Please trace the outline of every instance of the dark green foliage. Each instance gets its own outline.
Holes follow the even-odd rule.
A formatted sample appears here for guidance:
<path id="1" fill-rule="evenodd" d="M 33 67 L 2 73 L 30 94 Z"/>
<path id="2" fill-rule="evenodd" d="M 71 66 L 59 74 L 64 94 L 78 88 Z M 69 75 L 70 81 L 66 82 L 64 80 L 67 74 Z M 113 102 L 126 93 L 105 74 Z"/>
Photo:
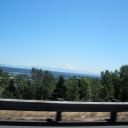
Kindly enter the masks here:
<path id="1" fill-rule="evenodd" d="M 90 94 L 89 90 L 90 82 L 90 78 L 86 77 L 82 77 L 81 79 L 78 79 L 79 93 L 80 101 L 88 101 L 89 99 L 89 92 Z"/>
<path id="2" fill-rule="evenodd" d="M 14 83 L 16 87 L 16 95 L 17 93 L 16 98 L 21 99 L 26 99 L 25 96 L 25 92 L 26 94 L 25 90 L 26 92 L 25 88 L 27 85 L 26 80 L 21 76 L 18 76 L 14 77 L 14 82 L 16 83 Z"/>
<path id="3" fill-rule="evenodd" d="M 56 100 L 58 98 L 63 98 L 64 100 L 66 91 L 65 83 L 65 80 L 63 76 L 61 75 L 59 78 L 59 79 L 56 85 L 56 88 L 53 95 L 53 99 Z"/>
<path id="4" fill-rule="evenodd" d="M 121 99 L 121 88 L 120 83 L 121 85 L 119 72 L 120 71 L 116 70 L 111 74 L 112 80 L 112 84 L 114 87 L 114 99 Z"/>
<path id="5" fill-rule="evenodd" d="M 55 80 L 52 74 L 50 73 L 52 72 L 46 71 L 43 72 L 40 68 L 40 70 L 33 68 L 32 67 L 31 76 L 33 84 L 36 86 L 36 99 L 42 100 L 41 99 L 45 100 L 49 100 L 52 99 L 52 95 L 54 91 L 55 87 Z"/>
<path id="6" fill-rule="evenodd" d="M 33 85 L 31 80 L 27 80 L 23 90 L 24 91 L 24 95 L 23 99 L 35 99 L 36 93 L 36 87 L 34 84 Z"/>
<path id="7" fill-rule="evenodd" d="M 55 79 L 51 73 L 52 72 L 46 71 L 44 72 L 43 85 L 44 83 L 43 90 L 43 98 L 42 96 L 43 100 L 48 100 L 52 99 L 52 95 L 55 89 L 55 85 L 56 83 Z"/>
<path id="8" fill-rule="evenodd" d="M 95 102 L 104 101 L 111 101 L 113 98 L 122 101 L 128 101 L 128 65 L 125 65 L 121 67 L 119 71 L 115 69 L 114 73 L 107 70 L 103 72 L 102 70 L 101 74 L 101 78 L 94 78 L 82 77 L 78 79 L 77 77 L 71 77 L 66 80 L 65 80 L 63 76 L 60 76 L 58 80 L 55 79 L 51 72 L 47 71 L 43 71 L 40 69 L 32 68 L 31 73 L 31 79 L 20 75 L 11 78 L 7 72 L 3 72 L 2 68 L 1 70 L 0 68 L 0 97 L 3 98 L 9 98 L 24 99 L 28 99 L 49 100 L 55 100 L 58 98 L 64 98 L 64 100 L 75 101 L 91 101 Z"/>
<path id="9" fill-rule="evenodd" d="M 121 101 L 128 101 L 128 65 L 124 65 L 126 66 L 122 66 L 120 69 L 120 74 L 119 72 L 120 77 L 120 81 L 121 91 Z"/>
<path id="10" fill-rule="evenodd" d="M 90 88 L 91 86 L 91 98 L 90 96 L 91 101 L 96 102 L 102 101 L 101 97 L 102 98 L 101 96 L 102 92 L 102 87 L 100 79 L 96 78 L 92 78 L 94 79 L 91 79 Z"/>
<path id="11" fill-rule="evenodd" d="M 5 87 L 5 89 L 3 93 L 3 97 L 6 98 L 16 98 L 16 86 L 14 84 L 14 80 L 10 79 L 10 81 L 9 85 Z"/>
<path id="12" fill-rule="evenodd" d="M 10 80 L 9 76 L 7 72 L 3 72 L 3 71 L 4 70 L 0 69 L 0 86 L 4 87 L 3 88 L 7 86 L 9 84 Z"/>
<path id="13" fill-rule="evenodd" d="M 35 99 L 41 100 L 43 96 L 43 88 L 44 84 L 43 86 L 43 80 L 44 74 L 42 70 L 41 69 L 39 70 L 35 68 L 32 68 L 31 75 L 32 84 L 35 85 L 36 94 L 35 95 Z"/>
<path id="14" fill-rule="evenodd" d="M 114 96 L 114 87 L 112 83 L 111 71 L 110 73 L 107 69 L 105 72 L 101 72 L 101 81 L 102 87 L 103 85 L 101 92 L 102 90 L 102 97 L 103 101 L 111 101 L 112 98 L 113 100 Z"/>
<path id="15" fill-rule="evenodd" d="M 66 83 L 66 95 L 65 99 L 67 100 L 74 101 L 79 101 L 79 87 L 78 83 L 79 85 L 78 80 L 76 77 L 71 77 L 71 79 L 70 77 Z"/>

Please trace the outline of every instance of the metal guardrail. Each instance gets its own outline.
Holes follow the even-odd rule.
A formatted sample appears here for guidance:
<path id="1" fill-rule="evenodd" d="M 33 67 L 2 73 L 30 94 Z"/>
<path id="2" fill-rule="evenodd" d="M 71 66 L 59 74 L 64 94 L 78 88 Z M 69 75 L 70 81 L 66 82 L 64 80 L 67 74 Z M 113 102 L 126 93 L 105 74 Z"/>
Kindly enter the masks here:
<path id="1" fill-rule="evenodd" d="M 26 100 L 8 99 L 0 99 L 0 110 L 17 110 L 34 111 L 55 111 L 57 112 L 56 117 L 56 121 L 60 121 L 61 119 L 61 112 L 111 112 L 111 120 L 116 120 L 116 112 L 124 112 L 128 111 L 128 102 L 78 102 L 60 101 L 52 101 L 34 100 Z"/>

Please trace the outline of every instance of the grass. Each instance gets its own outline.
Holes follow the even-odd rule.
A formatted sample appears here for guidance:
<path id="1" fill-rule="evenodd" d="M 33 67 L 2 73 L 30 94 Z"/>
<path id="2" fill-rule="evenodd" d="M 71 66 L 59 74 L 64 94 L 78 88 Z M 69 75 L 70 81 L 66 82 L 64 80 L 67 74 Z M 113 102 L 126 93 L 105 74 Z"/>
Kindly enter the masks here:
<path id="1" fill-rule="evenodd" d="M 10 119 L 15 120 L 13 119 L 20 120 L 41 120 L 43 121 L 50 118 L 50 119 L 55 120 L 56 112 L 45 112 L 37 111 L 39 112 L 35 111 L 18 111 L 4 110 L 0 110 L 0 117 L 6 119 Z M 63 112 L 62 115 L 62 120 L 67 121 L 76 121 L 74 120 L 81 121 L 89 121 L 100 120 L 109 119 L 110 117 L 110 113 L 108 112 Z M 117 114 L 117 119 L 120 120 L 128 120 L 128 112 L 121 112 Z"/>

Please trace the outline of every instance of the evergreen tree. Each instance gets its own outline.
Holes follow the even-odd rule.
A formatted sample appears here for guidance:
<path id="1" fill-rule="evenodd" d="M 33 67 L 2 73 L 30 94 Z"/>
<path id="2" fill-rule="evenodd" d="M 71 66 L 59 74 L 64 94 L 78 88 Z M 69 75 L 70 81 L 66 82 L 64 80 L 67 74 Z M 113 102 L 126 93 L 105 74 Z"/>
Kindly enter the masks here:
<path id="1" fill-rule="evenodd" d="M 55 89 L 56 82 L 54 77 L 51 72 L 47 71 L 44 72 L 43 85 L 44 85 L 43 88 L 43 98 L 42 96 L 43 100 L 48 100 L 52 99 L 53 94 Z"/>
<path id="2" fill-rule="evenodd" d="M 90 101 L 94 102 L 98 102 L 101 101 L 101 94 L 102 92 L 101 91 L 102 87 L 100 79 L 96 78 L 92 78 L 91 80 L 90 87 L 91 89 L 90 90 L 91 92 Z"/>
<path id="3" fill-rule="evenodd" d="M 125 65 L 121 67 L 120 70 L 119 75 L 120 73 L 120 82 L 121 96 L 121 101 L 128 101 L 128 65 Z"/>
<path id="4" fill-rule="evenodd" d="M 102 97 L 102 100 L 105 101 L 111 101 L 114 97 L 114 87 L 112 83 L 112 77 L 111 76 L 112 72 L 109 72 L 107 69 L 105 72 L 101 72 L 101 77 L 102 87 L 103 85 L 101 92 L 102 90 L 102 95 L 101 93 Z"/>
<path id="5" fill-rule="evenodd" d="M 116 70 L 111 74 L 112 79 L 112 83 L 114 87 L 114 99 L 120 100 L 121 98 L 121 84 L 119 72 L 120 71 Z"/>
<path id="6" fill-rule="evenodd" d="M 79 92 L 80 100 L 83 101 L 88 101 L 89 99 L 90 91 L 89 93 L 90 89 L 89 90 L 90 82 L 90 78 L 86 77 L 82 77 L 81 79 L 78 79 L 79 85 L 78 83 L 79 88 Z"/>
<path id="7" fill-rule="evenodd" d="M 61 75 L 59 78 L 58 83 L 57 81 L 55 92 L 54 90 L 54 95 L 53 96 L 55 101 L 57 98 L 63 98 L 64 99 L 66 91 L 65 84 L 65 80 L 63 76 Z"/>
<path id="8" fill-rule="evenodd" d="M 14 80 L 12 79 L 10 79 L 10 84 L 9 85 L 5 87 L 5 89 L 3 93 L 3 98 L 11 98 L 15 99 L 16 97 L 16 86 L 14 84 Z"/>
<path id="9" fill-rule="evenodd" d="M 43 72 L 40 68 L 40 70 L 33 68 L 32 67 L 31 76 L 33 83 L 36 87 L 36 99 L 42 100 L 41 99 L 45 100 L 49 100 L 53 98 L 52 97 L 55 87 L 55 82 L 56 84 L 54 77 L 51 73 L 52 72 L 46 71 Z"/>
<path id="10" fill-rule="evenodd" d="M 66 84 L 66 98 L 65 96 L 66 100 L 75 101 L 79 101 L 79 92 L 78 79 L 76 77 L 73 77 L 69 78 Z"/>

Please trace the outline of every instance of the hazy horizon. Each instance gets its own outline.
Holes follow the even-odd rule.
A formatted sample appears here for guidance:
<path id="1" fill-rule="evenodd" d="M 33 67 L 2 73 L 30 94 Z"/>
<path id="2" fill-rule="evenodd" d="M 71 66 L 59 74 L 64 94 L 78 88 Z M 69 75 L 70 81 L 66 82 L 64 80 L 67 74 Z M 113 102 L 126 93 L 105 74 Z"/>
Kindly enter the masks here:
<path id="1" fill-rule="evenodd" d="M 35 68 L 45 70 L 59 72 L 71 73 L 82 74 L 98 75 L 100 75 L 100 72 L 99 74 L 97 73 L 90 72 L 78 70 L 65 68 L 57 67 L 45 67 L 41 66 L 43 67 L 37 66 L 27 66 L 23 65 L 25 66 L 21 65 L 23 66 L 16 65 L 2 64 L 0 64 L 0 67 L 4 67 L 15 68 L 26 69 L 30 69 Z"/>

